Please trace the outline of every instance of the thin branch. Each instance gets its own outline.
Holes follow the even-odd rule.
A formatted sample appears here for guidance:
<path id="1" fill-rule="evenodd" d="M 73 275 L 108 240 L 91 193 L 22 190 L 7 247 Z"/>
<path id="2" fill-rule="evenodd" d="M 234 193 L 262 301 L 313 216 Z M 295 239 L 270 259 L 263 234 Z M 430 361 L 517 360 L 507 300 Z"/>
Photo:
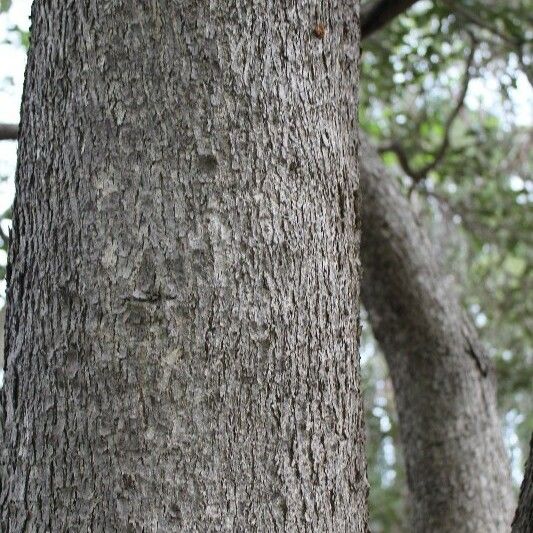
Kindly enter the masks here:
<path id="1" fill-rule="evenodd" d="M 523 71 L 526 75 L 530 84 L 533 86 L 533 75 L 530 67 L 524 62 L 524 47 L 528 41 L 525 37 L 520 38 L 506 34 L 489 21 L 480 17 L 474 12 L 466 7 L 456 0 L 442 0 L 448 7 L 452 13 L 454 12 L 462 17 L 476 26 L 489 32 L 499 38 L 506 49 L 513 51 L 517 54 L 520 65 Z M 490 16 L 490 9 L 487 8 L 488 12 Z"/>
<path id="2" fill-rule="evenodd" d="M 419 193 L 425 197 L 435 199 L 442 211 L 446 211 L 446 216 L 459 216 L 462 226 L 473 235 L 483 239 L 488 242 L 496 242 L 497 236 L 491 227 L 488 226 L 478 219 L 473 212 L 471 207 L 462 202 L 453 205 L 449 198 L 442 194 L 435 191 L 431 191 L 424 187 L 419 189 Z M 500 228 L 508 229 L 511 233 L 516 230 L 504 224 Z"/>
<path id="3" fill-rule="evenodd" d="M 390 152 L 395 153 L 398 158 L 399 163 L 404 172 L 412 178 L 414 186 L 425 179 L 428 173 L 435 168 L 441 161 L 445 155 L 450 143 L 450 137 L 451 129 L 463 106 L 471 77 L 470 73 L 470 69 L 473 63 L 475 51 L 475 43 L 473 42 L 465 65 L 465 69 L 461 89 L 454 107 L 444 124 L 444 135 L 440 145 L 433 154 L 432 161 L 419 169 L 414 169 L 410 163 L 406 151 L 398 141 L 394 141 L 387 145 L 383 146 L 378 149 L 379 153 Z"/>
<path id="4" fill-rule="evenodd" d="M 503 41 L 511 45 L 520 47 L 523 43 L 519 40 L 503 33 L 495 26 L 488 21 L 483 19 L 460 3 L 455 0 L 442 0 L 443 3 L 448 6 L 448 7 L 452 13 L 456 12 L 464 18 L 477 26 L 486 30 L 499 37 Z"/>
<path id="5" fill-rule="evenodd" d="M 405 11 L 414 4 L 418 0 L 378 0 L 361 14 L 361 33 L 362 39 L 364 39 L 385 26 L 397 16 Z"/>
<path id="6" fill-rule="evenodd" d="M 0 239 L 1 239 L 3 244 L 8 244 L 9 242 L 9 235 L 6 235 L 6 234 L 1 227 L 1 224 L 0 227 Z"/>
<path id="7" fill-rule="evenodd" d="M 377 147 L 378 153 L 383 154 L 389 152 L 394 153 L 397 157 L 400 165 L 405 174 L 412 178 L 414 180 L 418 173 L 410 166 L 409 159 L 403 147 L 399 141 L 392 141 L 391 143 Z"/>
<path id="8" fill-rule="evenodd" d="M 445 154 L 450 142 L 450 132 L 454 122 L 458 116 L 463 106 L 471 78 L 470 71 L 473 62 L 475 51 L 475 44 L 472 42 L 469 55 L 467 59 L 460 93 L 459 94 L 455 106 L 445 122 L 444 129 L 445 133 L 440 146 L 435 152 L 433 161 L 428 164 L 419 171 L 422 176 L 425 176 L 439 164 Z"/>
<path id="9" fill-rule="evenodd" d="M 0 124 L 0 140 L 17 140 L 18 136 L 18 125 L 14 124 Z"/>

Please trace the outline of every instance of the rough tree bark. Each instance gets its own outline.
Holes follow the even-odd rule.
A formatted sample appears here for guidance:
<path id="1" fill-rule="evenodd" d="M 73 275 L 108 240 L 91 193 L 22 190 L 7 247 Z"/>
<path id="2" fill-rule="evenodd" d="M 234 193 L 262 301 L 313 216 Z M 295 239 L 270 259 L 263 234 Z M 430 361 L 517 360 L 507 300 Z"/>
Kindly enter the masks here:
<path id="1" fill-rule="evenodd" d="M 0 365 L 3 370 L 4 367 L 4 337 L 5 315 L 5 305 L 0 311 Z M 3 380 L 0 380 L 0 386 L 2 385 L 1 384 Z"/>
<path id="2" fill-rule="evenodd" d="M 303 2 L 87 1 L 36 1 L 23 106 L 13 230 L 9 263 L 6 381 L 2 396 L 3 421 L 1 531 L 366 531 L 366 483 L 357 343 L 359 286 L 356 127 L 359 42 L 358 2 L 332 0 Z"/>
<path id="3" fill-rule="evenodd" d="M 522 482 L 518 504 L 512 526 L 512 533 L 531 533 L 533 530 L 533 433 L 530 442 L 530 450 L 529 457 L 526 464 L 524 478 Z"/>
<path id="4" fill-rule="evenodd" d="M 387 172 L 374 149 L 363 137 L 361 144 L 361 186 L 363 193 L 363 239 L 361 253 L 364 271 L 362 286 L 363 303 L 368 310 L 373 331 L 385 354 L 393 383 L 410 490 L 413 532 L 502 532 L 510 529 L 513 505 L 509 467 L 499 423 L 492 369 L 477 338 L 475 330 L 465 315 L 450 283 L 439 267 L 436 257 L 407 200 Z"/>

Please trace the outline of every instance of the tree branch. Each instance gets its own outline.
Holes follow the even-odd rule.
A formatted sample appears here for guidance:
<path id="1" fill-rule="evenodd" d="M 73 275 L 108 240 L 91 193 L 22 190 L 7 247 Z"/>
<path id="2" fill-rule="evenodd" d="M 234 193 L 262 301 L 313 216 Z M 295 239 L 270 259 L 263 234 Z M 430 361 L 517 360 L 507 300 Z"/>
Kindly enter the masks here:
<path id="1" fill-rule="evenodd" d="M 18 125 L 14 124 L 0 124 L 0 140 L 17 140 L 18 136 Z"/>
<path id="2" fill-rule="evenodd" d="M 386 25 L 393 19 L 413 5 L 418 0 L 378 0 L 362 13 L 361 22 L 361 33 L 362 39 L 366 38 L 373 33 L 379 30 Z"/>
<path id="3" fill-rule="evenodd" d="M 471 77 L 470 72 L 470 67 L 472 66 L 475 52 L 475 43 L 473 42 L 465 65 L 465 69 L 461 89 L 454 108 L 448 117 L 444 125 L 444 136 L 440 146 L 434 154 L 434 159 L 419 171 L 422 176 L 424 177 L 439 164 L 445 154 L 450 142 L 450 132 L 452 126 L 464 104 L 464 103 Z"/>
<path id="4" fill-rule="evenodd" d="M 522 42 L 521 41 L 502 32 L 494 25 L 490 23 L 490 22 L 479 17 L 476 13 L 465 7 L 459 2 L 455 0 L 442 0 L 443 3 L 449 7 L 450 12 L 458 14 L 465 19 L 479 27 L 484 29 L 497 36 L 503 41 L 512 46 L 521 46 Z"/>
<path id="5" fill-rule="evenodd" d="M 385 145 L 379 146 L 377 150 L 379 154 L 383 154 L 387 152 L 391 152 L 395 154 L 402 169 L 406 175 L 410 177 L 415 181 L 419 173 L 413 169 L 409 163 L 409 159 L 403 147 L 399 141 L 395 140 Z"/>
<path id="6" fill-rule="evenodd" d="M 526 532 L 533 522 L 532 523 L 533 517 L 533 434 L 532 432 L 530 443 L 530 450 L 529 457 L 526 464 L 524 476 L 521 487 L 518 505 L 514 519 L 512 523 L 512 533 L 522 533 Z"/>
<path id="7" fill-rule="evenodd" d="M 475 42 L 473 41 L 465 66 L 465 70 L 460 92 L 455 105 L 447 119 L 444 125 L 444 135 L 440 145 L 433 154 L 433 159 L 427 164 L 419 169 L 414 169 L 410 164 L 409 159 L 404 148 L 398 141 L 394 141 L 387 145 L 383 146 L 378 149 L 379 153 L 390 152 L 395 153 L 398 158 L 399 163 L 404 172 L 413 179 L 413 185 L 417 184 L 426 178 L 427 174 L 437 166 L 443 158 L 450 144 L 450 135 L 451 129 L 463 106 L 471 77 L 470 72 L 470 68 L 473 63 L 475 51 Z"/>
<path id="8" fill-rule="evenodd" d="M 6 235 L 2 228 L 1 229 L 1 224 L 0 227 L 0 239 L 1 239 L 3 244 L 8 244 L 9 242 L 9 235 Z"/>
<path id="9" fill-rule="evenodd" d="M 432 242 L 415 210 L 401 190 L 396 179 L 387 171 L 364 134 L 360 131 L 360 185 L 364 200 L 361 206 L 362 227 L 361 258 L 364 274 L 361 284 L 361 294 L 374 334 L 385 354 L 393 384 L 400 425 L 400 434 L 404 447 L 413 510 L 410 531 L 445 531 L 455 515 L 458 521 L 465 519 L 460 503 L 464 496 L 454 493 L 456 487 L 465 493 L 473 490 L 491 502 L 491 512 L 478 508 L 479 524 L 509 516 L 513 503 L 511 485 L 496 410 L 496 396 L 490 377 L 491 373 L 474 328 L 464 312 L 450 272 L 443 270 L 439 242 Z M 475 475 L 471 480 L 478 487 L 462 485 L 463 472 L 483 470 L 485 464 L 495 468 L 495 474 L 490 483 L 480 482 Z M 485 450 L 479 457 L 464 451 L 473 447 Z M 468 413 L 463 406 L 470 401 L 477 402 Z M 435 388 L 435 376 L 447 386 Z M 440 490 L 444 496 L 436 502 L 433 495 Z M 466 425 L 473 428 L 466 433 L 462 430 Z M 440 513 L 443 505 L 447 513 Z M 451 396 L 458 400 L 450 403 Z M 447 468 L 440 468 L 445 461 Z"/>
<path id="10" fill-rule="evenodd" d="M 523 71 L 526 75 L 530 84 L 533 86 L 533 76 L 531 67 L 524 62 L 524 45 L 528 42 L 526 37 L 520 38 L 506 34 L 498 29 L 498 27 L 485 18 L 481 18 L 473 11 L 469 9 L 456 0 L 441 0 L 449 8 L 450 12 L 460 16 L 465 20 L 471 23 L 481 29 L 485 30 L 500 39 L 505 49 L 513 51 L 517 54 L 520 65 Z M 487 9 L 489 16 L 491 15 L 489 7 Z"/>

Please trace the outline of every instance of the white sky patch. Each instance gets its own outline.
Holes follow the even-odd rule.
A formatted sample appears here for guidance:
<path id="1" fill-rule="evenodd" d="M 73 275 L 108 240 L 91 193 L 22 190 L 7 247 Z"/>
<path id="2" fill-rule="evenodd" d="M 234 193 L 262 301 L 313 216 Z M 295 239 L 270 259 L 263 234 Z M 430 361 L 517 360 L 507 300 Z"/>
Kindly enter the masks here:
<path id="1" fill-rule="evenodd" d="M 509 89 L 510 98 L 512 106 L 511 110 L 505 107 L 500 91 L 500 84 L 498 79 L 493 75 L 488 73 L 482 78 L 475 78 L 470 81 L 467 95 L 465 99 L 466 106 L 475 111 L 482 110 L 488 110 L 493 113 L 505 123 L 510 123 L 526 127 L 533 125 L 533 89 L 524 73 L 516 71 L 517 87 Z"/>
<path id="2" fill-rule="evenodd" d="M 16 34 L 9 32 L 10 27 L 17 26 L 25 31 L 29 29 L 31 4 L 31 0 L 15 0 L 7 13 L 3 13 L 0 17 L 0 54 L 0 107 L 0 123 L 18 123 L 20 118 L 20 104 L 22 95 L 26 57 L 26 53 L 22 46 L 14 44 L 3 44 L 7 40 L 17 39 Z M 5 212 L 11 206 L 15 192 L 14 181 L 14 175 L 16 164 L 16 141 L 0 141 L 0 177 L 7 177 L 4 181 L 0 182 L 0 214 Z M 4 80 L 12 80 L 12 84 L 6 84 Z"/>

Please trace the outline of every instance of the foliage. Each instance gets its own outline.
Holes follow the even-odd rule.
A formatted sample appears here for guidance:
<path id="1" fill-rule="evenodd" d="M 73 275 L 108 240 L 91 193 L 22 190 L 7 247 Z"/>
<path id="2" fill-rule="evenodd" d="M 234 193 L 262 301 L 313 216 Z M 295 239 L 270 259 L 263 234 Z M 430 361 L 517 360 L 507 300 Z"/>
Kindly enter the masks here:
<path id="1" fill-rule="evenodd" d="M 393 398 L 392 385 L 388 377 L 388 371 L 384 358 L 376 352 L 377 348 L 363 310 L 363 330 L 361 347 L 362 357 L 362 377 L 366 415 L 368 475 L 370 489 L 369 507 L 370 529 L 373 533 L 385 532 L 390 533 L 405 531 L 407 526 L 405 509 L 407 496 L 405 474 L 401 449 L 397 444 L 399 440 L 397 415 L 393 407 Z"/>
<path id="2" fill-rule="evenodd" d="M 531 124 L 524 124 L 513 98 L 519 86 L 524 93 L 524 79 L 531 79 L 531 13 L 526 0 L 506 2 L 452 1 L 433 2 L 421 0 L 386 28 L 370 37 L 363 45 L 361 125 L 383 150 L 384 162 L 403 169 L 402 183 L 440 250 L 444 267 L 457 279 L 466 308 L 470 311 L 497 367 L 500 409 L 513 464 L 514 482 L 518 485 L 533 423 L 531 384 L 533 380 L 533 303 L 526 296 L 533 286 L 533 213 L 531 209 L 533 194 L 531 140 Z M 363 349 L 376 353 L 362 360 L 367 412 L 371 519 L 373 531 L 405 531 L 405 476 L 396 429 L 396 416 L 386 368 L 368 333 Z M 398 461 L 390 465 L 382 451 L 393 439 Z M 466 99 L 461 98 L 462 87 L 467 86 Z M 482 102 L 488 92 L 490 103 Z M 426 168 L 427 172 L 417 175 L 417 171 Z"/>
<path id="3" fill-rule="evenodd" d="M 12 0 L 0 0 L 0 13 L 7 12 L 11 6 L 12 2 Z"/>
<path id="4" fill-rule="evenodd" d="M 30 32 L 21 28 L 17 25 L 13 25 L 7 28 L 7 34 L 4 40 L 3 39 L 3 44 L 8 44 L 17 45 L 19 44 L 26 49 L 29 47 L 29 40 Z M 12 5 L 12 0 L 0 0 L 0 17 L 4 13 L 8 12 Z"/>

